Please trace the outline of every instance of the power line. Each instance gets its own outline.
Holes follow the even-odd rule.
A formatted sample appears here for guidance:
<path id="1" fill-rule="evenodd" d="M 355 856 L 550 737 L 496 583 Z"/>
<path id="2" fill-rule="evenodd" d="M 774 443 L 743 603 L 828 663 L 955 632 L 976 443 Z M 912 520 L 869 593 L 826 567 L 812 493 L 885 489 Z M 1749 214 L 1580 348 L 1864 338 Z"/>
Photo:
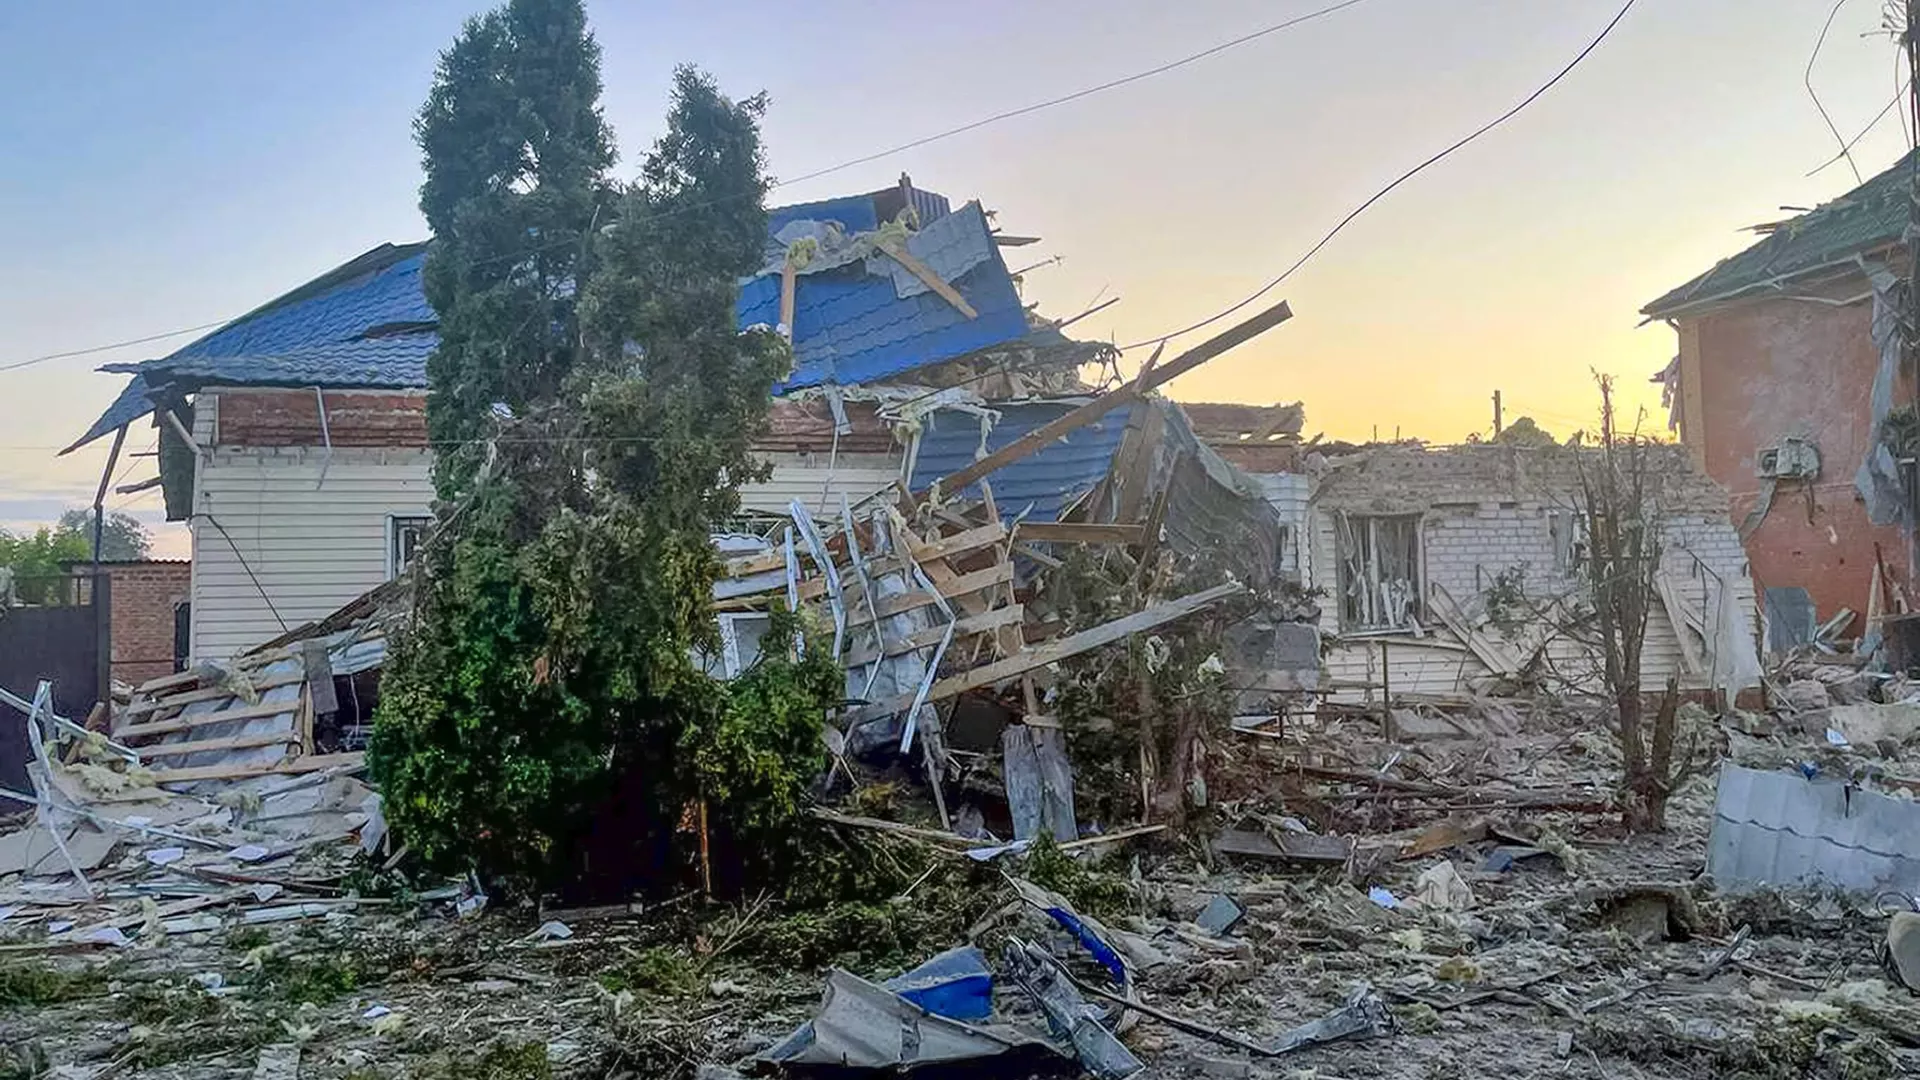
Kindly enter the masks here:
<path id="1" fill-rule="evenodd" d="M 1040 102 L 1016 108 L 771 184 L 769 191 L 802 183 L 1008 120 L 1052 108 L 1169 72 L 1303 23 L 1355 6 L 1365 0 L 1344 0 L 1263 28 L 1157 66 Z M 96 347 L 46 355 L 0 365 L 0 373 L 51 360 L 90 354 L 177 336 L 224 325 L 223 321 Z M 669 217 L 725 203 L 745 196 L 733 195 L 628 220 L 634 224 Z M 580 242 L 576 237 L 530 248 L 516 255 L 502 255 L 480 260 L 476 266 L 509 258 L 518 259 Z"/>
<path id="2" fill-rule="evenodd" d="M 222 326 L 231 320 L 223 320 L 181 329 L 93 347 L 41 355 L 0 365 L 0 372 L 9 371 L 48 361 L 92 354 L 166 339 Z"/>
<path id="3" fill-rule="evenodd" d="M 1371 196 L 1343 218 L 1311 248 L 1283 272 L 1244 299 L 1207 318 L 1178 330 L 1121 347 L 1122 352 L 1162 343 L 1207 327 L 1252 304 L 1285 281 L 1335 238 L 1345 227 L 1380 200 L 1416 175 L 1474 141 L 1518 114 L 1564 79 L 1604 41 L 1632 8 L 1637 0 L 1627 1 L 1593 40 L 1588 43 L 1572 60 L 1549 80 L 1502 114 L 1403 173 Z"/>
<path id="4" fill-rule="evenodd" d="M 1911 83 L 1903 82 L 1895 95 L 1875 117 L 1851 139 L 1843 144 L 1841 150 L 1805 175 L 1810 178 L 1845 158 L 1851 163 L 1850 151 L 1887 117 L 1905 97 Z M 1905 125 L 1903 121 L 1902 128 L 1903 139 L 1905 136 Z"/>
<path id="5" fill-rule="evenodd" d="M 801 183 L 975 130 L 996 123 L 1041 111 L 1172 71 L 1275 33 L 1356 5 L 1364 0 L 1344 0 L 1338 3 L 1271 25 L 1158 66 L 1040 102 L 1012 109 L 798 176 L 775 185 L 781 187 Z"/>
<path id="6" fill-rule="evenodd" d="M 1803 83 L 1817 110 L 1837 143 L 1841 145 L 1840 156 L 1846 159 L 1858 185 L 1863 179 L 1850 153 L 1851 144 L 1846 141 L 1821 101 L 1813 85 L 1812 77 L 1815 64 L 1837 14 L 1848 0 L 1835 0 L 1817 38 L 1803 74 Z"/>

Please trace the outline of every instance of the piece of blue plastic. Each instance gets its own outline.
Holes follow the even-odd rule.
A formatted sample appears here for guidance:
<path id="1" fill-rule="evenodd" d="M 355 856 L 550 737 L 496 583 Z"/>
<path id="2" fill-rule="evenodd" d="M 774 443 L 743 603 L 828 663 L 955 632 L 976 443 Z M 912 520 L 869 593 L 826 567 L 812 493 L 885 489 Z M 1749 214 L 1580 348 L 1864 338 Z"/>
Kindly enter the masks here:
<path id="1" fill-rule="evenodd" d="M 1048 907 L 1046 912 L 1065 928 L 1074 934 L 1076 938 L 1112 976 L 1115 982 L 1122 985 L 1126 984 L 1126 971 L 1124 963 L 1114 949 L 1082 922 L 1074 913 L 1060 907 Z"/>
<path id="2" fill-rule="evenodd" d="M 1386 887 L 1374 886 L 1369 889 L 1368 897 L 1375 903 L 1383 908 L 1392 909 L 1400 907 L 1400 902 Z"/>
<path id="3" fill-rule="evenodd" d="M 883 984 L 889 990 L 934 1014 L 956 1020 L 970 1021 L 987 1019 L 992 1013 L 992 975 L 978 949 L 972 946 L 961 946 L 936 955 L 909 971 Z"/>

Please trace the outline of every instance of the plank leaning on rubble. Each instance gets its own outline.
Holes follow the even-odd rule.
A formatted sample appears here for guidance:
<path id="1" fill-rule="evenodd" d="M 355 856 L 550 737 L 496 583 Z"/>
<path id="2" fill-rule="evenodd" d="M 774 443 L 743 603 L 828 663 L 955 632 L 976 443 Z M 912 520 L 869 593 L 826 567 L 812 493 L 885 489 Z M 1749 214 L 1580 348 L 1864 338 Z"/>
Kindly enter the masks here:
<path id="1" fill-rule="evenodd" d="M 1193 368 L 1291 318 L 1288 302 L 1282 301 L 1267 310 L 1192 349 L 1165 365 L 1155 368 L 1116 389 L 1100 395 L 1004 447 L 935 482 L 933 487 L 943 494 L 958 492 L 982 477 L 1034 453 Z"/>
<path id="2" fill-rule="evenodd" d="M 925 698 L 927 702 L 942 700 L 1024 674 L 1185 616 L 1246 592 L 1244 584 L 1228 583 L 1142 610 L 1131 615 L 1025 650 L 1008 658 L 934 682 Z M 851 723 L 860 723 L 898 713 L 912 705 L 916 695 L 906 694 L 862 707 L 852 714 Z"/>

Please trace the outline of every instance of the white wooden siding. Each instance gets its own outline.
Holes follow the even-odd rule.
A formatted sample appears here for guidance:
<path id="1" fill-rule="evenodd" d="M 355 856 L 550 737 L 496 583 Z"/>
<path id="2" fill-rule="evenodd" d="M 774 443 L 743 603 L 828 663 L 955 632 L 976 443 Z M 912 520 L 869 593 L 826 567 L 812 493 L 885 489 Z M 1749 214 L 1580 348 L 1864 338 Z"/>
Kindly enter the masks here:
<path id="1" fill-rule="evenodd" d="M 192 532 L 193 570 L 190 652 L 195 659 L 223 659 L 242 652 L 306 622 L 327 615 L 388 579 L 389 518 L 429 515 L 433 495 L 430 451 L 401 449 L 245 448 L 214 448 L 204 451 L 198 464 Z M 792 499 L 800 498 L 820 516 L 838 514 L 842 491 L 854 504 L 890 486 L 899 476 L 898 456 L 841 456 L 829 472 L 825 455 L 775 455 L 769 481 L 743 489 L 744 508 L 784 516 Z M 212 394 L 196 415 L 196 436 L 205 446 L 214 442 Z"/>
<path id="2" fill-rule="evenodd" d="M 202 453 L 193 517 L 193 597 L 190 653 L 197 659 L 225 658 L 249 649 L 291 628 L 327 615 L 388 579 L 388 518 L 429 514 L 432 495 L 430 454 L 423 450 L 312 449 L 215 449 Z"/>

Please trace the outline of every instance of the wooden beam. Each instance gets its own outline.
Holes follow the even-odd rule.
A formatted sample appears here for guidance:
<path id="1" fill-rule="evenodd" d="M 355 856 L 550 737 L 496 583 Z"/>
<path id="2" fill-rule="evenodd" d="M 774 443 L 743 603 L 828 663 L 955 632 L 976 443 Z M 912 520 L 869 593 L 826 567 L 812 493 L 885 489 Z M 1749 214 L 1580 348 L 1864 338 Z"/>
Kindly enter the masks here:
<path id="1" fill-rule="evenodd" d="M 268 775 L 294 775 L 334 769 L 357 769 L 364 765 L 365 753 L 353 752 L 304 756 L 267 766 L 248 766 L 244 767 L 214 766 L 194 767 L 154 771 L 155 782 L 161 784 L 206 780 L 239 779 Z"/>
<path id="2" fill-rule="evenodd" d="M 146 480 L 117 486 L 113 489 L 116 494 L 133 494 L 160 486 L 163 482 L 163 478 L 157 475 Z"/>
<path id="3" fill-rule="evenodd" d="M 241 697 L 240 693 L 232 687 L 223 685 L 182 692 L 168 696 L 135 702 L 123 712 L 123 717 L 132 718 L 167 709 L 180 707 L 197 702 Z M 296 685 L 306 681 L 305 673 L 286 673 L 252 684 L 251 689 L 257 693 L 289 685 Z"/>
<path id="4" fill-rule="evenodd" d="M 1007 626 L 1017 626 L 1024 618 L 1024 608 L 1018 604 L 958 620 L 954 626 L 955 640 L 981 633 L 991 632 Z M 945 634 L 946 626 L 941 624 L 919 630 L 896 641 L 888 642 L 884 656 L 895 656 L 923 648 L 928 648 L 938 644 Z M 860 667 L 872 662 L 881 654 L 871 646 L 850 654 L 841 662 L 847 668 Z"/>
<path id="5" fill-rule="evenodd" d="M 925 701 L 938 701 L 1022 675 L 1194 613 L 1247 591 L 1244 585 L 1229 582 L 1167 603 L 1155 605 L 1130 615 L 1024 651 L 1014 656 L 937 681 L 929 691 Z M 899 713 L 913 705 L 915 694 L 905 694 L 862 707 L 853 714 L 850 721 L 856 724 Z"/>
<path id="6" fill-rule="evenodd" d="M 896 243 L 884 243 L 879 249 L 895 260 L 968 319 L 978 318 L 978 313 L 960 292 L 919 259 L 908 252 L 903 245 Z"/>
<path id="7" fill-rule="evenodd" d="M 1121 387 L 1101 395 L 964 468 L 937 481 L 933 486 L 948 495 L 1003 467 L 1028 456 L 1178 376 L 1286 321 L 1292 314 L 1284 301 L 1177 357 L 1164 366 L 1157 366 Z"/>
<path id="8" fill-rule="evenodd" d="M 1012 563 L 1002 563 L 995 566 L 971 573 L 957 576 L 946 582 L 935 581 L 943 598 L 954 599 L 1011 581 L 1013 576 Z M 876 601 L 875 610 L 879 618 L 887 618 L 934 604 L 937 600 L 930 592 L 916 591 L 887 597 Z M 863 611 L 848 621 L 848 630 L 870 624 L 874 620 Z"/>
<path id="9" fill-rule="evenodd" d="M 782 334 L 790 344 L 794 335 L 793 325 L 796 305 L 796 268 L 790 255 L 782 268 L 780 284 L 779 310 L 780 328 Z"/>
<path id="10" fill-rule="evenodd" d="M 297 744 L 300 740 L 300 734 L 294 731 L 254 735 L 242 735 L 205 740 L 140 747 L 140 753 L 147 759 L 185 756 L 197 753 L 258 748 L 267 746 Z"/>
<path id="11" fill-rule="evenodd" d="M 297 712 L 300 703 L 295 701 L 262 704 L 159 721 L 129 725 L 119 732 L 121 739 L 127 739 L 166 734 L 227 722 L 256 719 L 280 715 L 291 715 Z"/>
<path id="12" fill-rule="evenodd" d="M 1139 524 L 1108 524 L 1033 522 L 1019 524 L 1015 537 L 1018 541 L 1130 546 L 1139 544 L 1144 532 Z"/>

